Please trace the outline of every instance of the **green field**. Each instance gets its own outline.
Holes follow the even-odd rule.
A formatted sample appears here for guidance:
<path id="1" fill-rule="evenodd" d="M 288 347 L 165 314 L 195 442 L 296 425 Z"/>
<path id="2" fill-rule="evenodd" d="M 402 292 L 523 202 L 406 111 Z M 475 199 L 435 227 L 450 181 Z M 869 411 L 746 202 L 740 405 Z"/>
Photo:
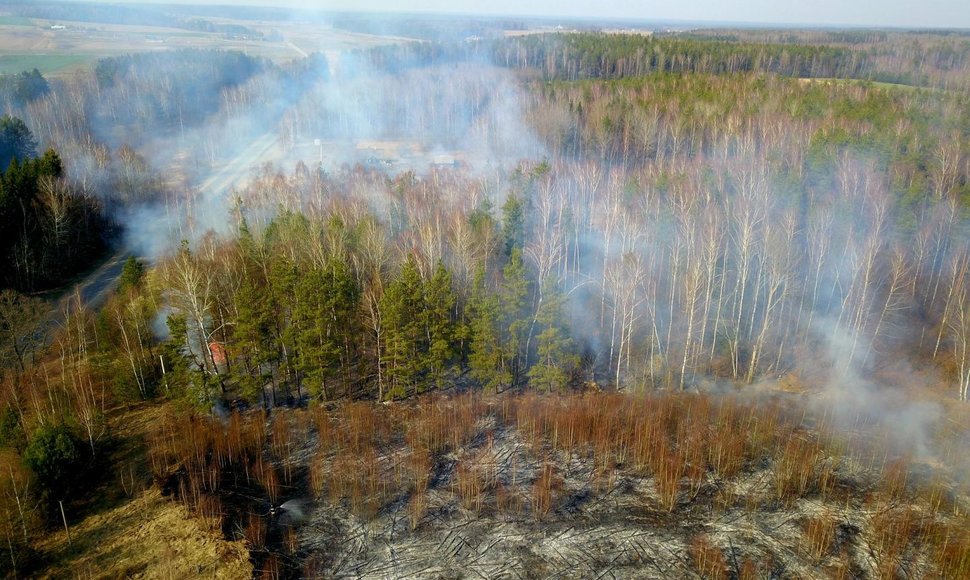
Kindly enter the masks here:
<path id="1" fill-rule="evenodd" d="M 843 84 L 847 85 L 868 86 L 884 89 L 911 91 L 923 90 L 940 91 L 941 89 L 936 88 L 878 81 L 874 81 L 859 79 L 850 79 L 827 77 L 821 77 L 817 78 L 800 78 L 799 80 L 809 83 Z"/>
<path id="2" fill-rule="evenodd" d="M 25 17 L 12 15 L 0 15 L 0 26 L 34 26 L 34 23 L 29 19 Z"/>
<path id="3" fill-rule="evenodd" d="M 43 74 L 54 73 L 89 62 L 97 58 L 93 55 L 73 54 L 27 55 L 0 55 L 0 74 L 13 74 L 37 68 Z"/>

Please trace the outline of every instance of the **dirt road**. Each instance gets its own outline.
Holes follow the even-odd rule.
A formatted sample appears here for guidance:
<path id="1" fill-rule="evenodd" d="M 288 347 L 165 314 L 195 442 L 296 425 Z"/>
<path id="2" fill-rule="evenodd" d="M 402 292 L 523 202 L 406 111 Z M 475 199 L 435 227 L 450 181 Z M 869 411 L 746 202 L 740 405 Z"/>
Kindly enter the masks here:
<path id="1" fill-rule="evenodd" d="M 199 192 L 203 197 L 208 197 L 225 194 L 230 188 L 241 180 L 249 176 L 249 172 L 252 167 L 266 160 L 268 154 L 277 144 L 275 133 L 270 131 L 255 139 L 235 157 L 213 173 L 199 184 Z"/>
<path id="2" fill-rule="evenodd" d="M 64 323 L 67 308 L 78 301 L 87 308 L 96 309 L 104 304 L 112 290 L 117 286 L 125 262 L 132 253 L 130 249 L 123 247 L 118 250 L 54 301 L 49 311 L 42 318 L 29 342 L 28 352 L 34 352 L 49 344 L 52 339 L 54 329 Z M 241 180 L 247 178 L 251 167 L 261 162 L 276 144 L 276 139 L 273 133 L 269 132 L 256 139 L 235 157 L 214 172 L 199 185 L 199 194 L 207 197 L 224 195 Z"/>

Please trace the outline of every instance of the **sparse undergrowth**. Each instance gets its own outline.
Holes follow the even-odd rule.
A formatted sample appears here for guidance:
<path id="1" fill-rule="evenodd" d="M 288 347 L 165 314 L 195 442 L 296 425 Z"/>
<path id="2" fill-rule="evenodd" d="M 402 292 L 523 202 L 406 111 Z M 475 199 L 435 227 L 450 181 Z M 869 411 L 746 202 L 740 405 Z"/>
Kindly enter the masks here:
<path id="1" fill-rule="evenodd" d="M 248 542 L 256 567 L 269 577 L 396 574 L 426 576 L 464 572 L 491 576 L 517 572 L 579 576 L 608 572 L 627 577 L 666 577 L 696 573 L 705 578 L 810 577 L 896 577 L 901 574 L 949 578 L 970 576 L 970 541 L 964 489 L 957 484 L 956 457 L 917 457 L 861 425 L 830 425 L 827 413 L 805 410 L 797 398 L 751 401 L 732 396 L 678 395 L 633 396 L 620 394 L 486 396 L 465 394 L 391 405 L 357 402 L 309 410 L 278 410 L 269 421 L 260 413 L 234 414 L 227 420 L 168 418 L 149 441 L 156 479 L 212 527 Z M 279 519 L 268 507 L 299 498 L 306 517 Z"/>

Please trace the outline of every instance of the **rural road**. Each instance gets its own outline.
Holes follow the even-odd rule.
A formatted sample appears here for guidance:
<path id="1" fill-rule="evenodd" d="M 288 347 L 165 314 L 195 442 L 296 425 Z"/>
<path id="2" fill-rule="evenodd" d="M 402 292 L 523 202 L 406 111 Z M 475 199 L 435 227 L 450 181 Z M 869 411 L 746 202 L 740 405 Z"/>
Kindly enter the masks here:
<path id="1" fill-rule="evenodd" d="M 67 306 L 79 297 L 82 304 L 88 309 L 96 309 L 105 303 L 111 291 L 116 287 L 126 260 L 132 254 L 128 248 L 121 248 L 64 293 L 52 304 L 50 309 L 38 324 L 30 342 L 35 345 L 34 352 L 49 344 L 53 336 L 53 330 L 63 323 Z M 276 144 L 276 139 L 271 131 L 256 139 L 235 157 L 214 172 L 199 185 L 199 196 L 214 196 L 223 195 L 242 179 L 247 177 L 252 166 L 262 161 Z"/>
<path id="2" fill-rule="evenodd" d="M 200 195 L 207 197 L 224 194 L 240 180 L 248 177 L 251 168 L 264 160 L 271 149 L 276 146 L 276 139 L 273 131 L 269 131 L 256 139 L 236 156 L 200 183 L 198 187 Z"/>
<path id="3" fill-rule="evenodd" d="M 51 343 L 55 329 L 63 325 L 68 309 L 78 297 L 84 306 L 92 309 L 103 305 L 112 289 L 116 286 L 129 252 L 121 250 L 107 259 L 91 272 L 52 302 L 48 310 L 41 318 L 27 339 L 24 357 L 32 357 Z"/>
<path id="4" fill-rule="evenodd" d="M 58 302 L 58 310 L 62 310 L 65 303 L 72 300 L 79 294 L 81 302 L 87 307 L 96 308 L 100 306 L 106 301 L 109 291 L 114 288 L 121 274 L 124 263 L 130 254 L 126 251 L 122 250 L 109 258 L 82 280 L 75 285 L 71 292 L 64 295 Z"/>
<path id="5" fill-rule="evenodd" d="M 306 58 L 310 55 L 291 41 L 286 41 L 287 45 L 301 56 Z"/>

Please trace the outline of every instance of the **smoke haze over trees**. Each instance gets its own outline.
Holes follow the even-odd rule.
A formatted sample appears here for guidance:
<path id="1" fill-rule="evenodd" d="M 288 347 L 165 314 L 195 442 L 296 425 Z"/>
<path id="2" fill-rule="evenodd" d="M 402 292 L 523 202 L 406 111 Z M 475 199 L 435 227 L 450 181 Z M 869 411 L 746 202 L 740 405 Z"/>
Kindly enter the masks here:
<path id="1" fill-rule="evenodd" d="M 945 465 L 946 478 L 962 481 L 969 466 L 940 444 L 950 401 L 967 401 L 970 387 L 970 41 L 962 35 L 897 32 L 711 31 L 664 35 L 590 33 L 494 35 L 483 29 L 481 38 L 444 37 L 277 62 L 228 50 L 163 51 L 102 59 L 90 70 L 47 80 L 36 71 L 0 78 L 0 100 L 11 114 L 0 121 L 0 286 L 0 331 L 3 467 L 0 502 L 7 515 L 0 526 L 12 557 L 49 523 L 57 503 L 84 504 L 86 492 L 69 475 L 115 452 L 111 418 L 156 402 L 179 408 L 151 437 L 151 476 L 199 516 L 269 544 L 262 520 L 221 505 L 223 485 L 265 495 L 276 510 L 287 490 L 315 488 L 364 519 L 406 493 L 414 530 L 422 520 L 432 469 L 452 470 L 463 510 L 476 509 L 475 491 L 499 494 L 498 478 L 479 484 L 474 468 L 443 457 L 494 436 L 531 438 L 531 448 L 590 445 L 606 480 L 627 467 L 627 453 L 639 453 L 633 478 L 651 479 L 666 514 L 678 509 L 678 492 L 696 499 L 709 473 L 713 487 L 770 462 L 777 502 L 829 493 L 822 447 L 800 420 L 768 414 L 784 436 L 760 433 L 759 398 L 714 409 L 702 394 L 640 398 L 630 407 L 660 426 L 652 433 L 614 397 L 595 410 L 590 398 L 506 398 L 501 411 L 481 403 L 480 394 L 563 393 L 601 389 L 632 393 L 758 393 L 787 389 L 816 395 L 827 430 L 856 427 L 884 438 L 891 454 Z M 23 294 L 57 286 L 108 249 L 128 254 L 117 288 L 96 311 L 76 296 L 60 301 L 52 342 L 27 357 L 36 303 Z M 542 520 L 566 484 L 554 452 L 530 477 L 530 514 Z M 380 491 L 381 453 L 401 443 L 420 475 L 400 490 Z M 407 407 L 393 422 L 358 400 L 394 402 L 449 389 L 476 394 L 438 407 Z M 717 428 L 741 440 L 736 466 L 715 452 Z M 281 407 L 315 405 L 314 418 L 291 424 Z M 921 566 L 937 571 L 967 570 L 935 552 Z M 372 487 L 364 501 L 339 474 L 346 471 Z M 298 455 L 291 432 L 318 446 Z M 227 409 L 275 410 L 272 420 Z M 689 550 L 696 561 L 710 547 L 699 539 Z M 245 174 L 241 180 L 219 179 L 225 170 Z M 802 462 L 819 472 L 792 476 Z M 654 454 L 644 440 L 669 442 Z M 134 6 L 116 18 L 145 16 Z M 278 164 L 259 157 L 272 149 Z"/>
<path id="2" fill-rule="evenodd" d="M 384 116 L 391 103 L 367 103 L 367 95 L 391 94 L 381 86 L 413 87 L 412 75 L 435 80 L 439 64 L 455 57 L 421 45 L 413 48 L 375 50 L 362 92 L 348 86 L 316 85 L 285 119 L 286 135 L 391 139 L 403 135 L 455 147 L 454 137 L 483 126 L 478 142 L 505 143 L 501 122 L 491 130 L 474 119 L 530 119 L 532 137 L 553 162 L 482 170 L 482 178 L 440 168 L 425 177 L 346 167 L 330 175 L 301 166 L 296 173 L 262 172 L 238 196 L 266 265 L 255 271 L 274 272 L 274 245 L 284 243 L 287 267 L 302 271 L 338 258 L 352 272 L 361 300 L 357 320 L 374 335 L 358 334 L 358 372 L 384 393 L 381 295 L 396 282 L 396 269 L 414 260 L 426 282 L 440 262 L 451 275 L 459 299 L 449 319 L 458 328 L 474 328 L 475 296 L 475 282 L 501 293 L 514 248 L 525 267 L 522 310 L 506 314 L 490 368 L 511 385 L 525 378 L 538 356 L 539 319 L 546 292 L 569 295 L 566 318 L 580 329 L 574 347 L 586 355 L 587 373 L 615 383 L 685 388 L 710 376 L 750 382 L 799 368 L 798 353 L 808 348 L 821 357 L 832 325 L 851 336 L 845 366 L 874 365 L 879 352 L 930 351 L 931 358 L 949 357 L 944 347 L 960 333 L 949 317 L 962 285 L 960 262 L 966 250 L 962 200 L 967 193 L 964 94 L 896 91 L 872 86 L 798 81 L 712 65 L 687 77 L 653 74 L 639 79 L 534 82 L 499 115 L 473 101 L 403 97 L 402 102 L 420 104 Z M 283 351 L 299 357 L 299 349 L 285 343 L 288 306 L 280 305 L 276 363 L 287 366 Z M 481 72 L 460 66 L 447 74 L 461 95 L 478 84 Z M 213 260 L 204 269 L 216 277 L 234 251 L 210 241 Z M 472 333 L 454 364 L 458 370 L 484 352 Z M 588 37 L 587 44 L 626 47 L 630 38 Z M 709 63 L 734 61 L 731 45 L 709 56 Z M 433 372 L 430 364 L 420 373 L 409 372 L 409 389 L 424 390 L 415 380 Z M 232 311 L 191 315 L 191 319 L 232 319 Z M 254 287 L 269 293 L 275 277 L 268 275 Z M 229 285 L 226 298 L 212 298 L 216 310 L 235 293 Z M 277 207 L 295 215 L 267 220 Z M 695 50 L 723 44 L 694 40 Z M 231 346 L 233 337 L 224 330 L 219 340 Z M 276 372 L 299 378 L 296 368 Z M 374 256 L 374 244 L 391 246 Z M 212 333 L 200 322 L 200 336 Z"/>

